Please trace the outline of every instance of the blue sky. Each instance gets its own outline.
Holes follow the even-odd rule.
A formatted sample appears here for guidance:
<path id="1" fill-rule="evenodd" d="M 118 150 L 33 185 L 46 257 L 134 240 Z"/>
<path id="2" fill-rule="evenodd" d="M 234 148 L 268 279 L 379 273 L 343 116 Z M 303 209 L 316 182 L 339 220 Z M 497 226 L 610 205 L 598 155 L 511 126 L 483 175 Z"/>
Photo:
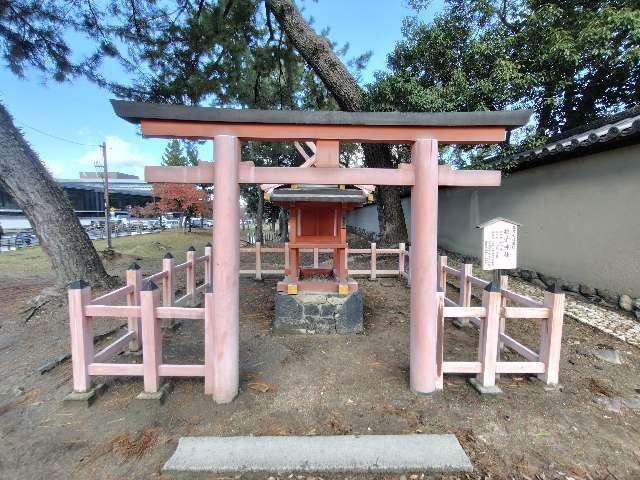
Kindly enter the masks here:
<path id="1" fill-rule="evenodd" d="M 100 159 L 100 150 L 95 145 L 107 141 L 110 170 L 141 175 L 144 165 L 159 164 L 167 141 L 159 139 L 144 139 L 137 134 L 136 127 L 116 117 L 108 101 L 113 95 L 83 79 L 61 84 L 50 80 L 46 82 L 38 72 L 28 73 L 26 80 L 17 78 L 4 65 L 0 69 L 0 99 L 12 114 L 17 125 L 22 128 L 26 138 L 53 174 L 59 178 L 78 178 L 78 171 L 94 171 L 94 159 Z M 400 38 L 403 18 L 416 13 L 406 6 L 405 0 L 320 0 L 316 2 L 305 0 L 305 16 L 314 18 L 314 28 L 318 31 L 325 27 L 330 27 L 330 38 L 340 44 L 350 42 L 350 53 L 355 55 L 372 49 L 373 55 L 363 75 L 361 83 L 372 81 L 374 72 L 386 69 L 386 57 Z M 211 142 L 206 142 L 201 148 L 201 158 L 211 158 Z M 78 145 L 54 139 L 35 130 L 83 144 Z M 431 17 L 441 2 L 435 1 L 428 12 L 421 15 Z M 123 73 L 110 67 L 108 72 L 115 78 L 125 78 Z"/>

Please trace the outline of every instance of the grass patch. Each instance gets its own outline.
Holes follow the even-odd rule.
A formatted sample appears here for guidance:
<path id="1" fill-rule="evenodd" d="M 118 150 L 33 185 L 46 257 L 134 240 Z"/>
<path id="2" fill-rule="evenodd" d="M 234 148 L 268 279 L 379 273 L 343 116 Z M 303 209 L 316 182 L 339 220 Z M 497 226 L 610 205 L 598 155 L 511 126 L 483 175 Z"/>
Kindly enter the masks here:
<path id="1" fill-rule="evenodd" d="M 167 230 L 160 233 L 113 238 L 112 244 L 116 254 L 109 260 L 102 256 L 105 266 L 110 273 L 117 274 L 133 261 L 137 261 L 150 268 L 154 268 L 160 265 L 162 258 L 167 252 L 171 252 L 180 262 L 185 257 L 185 253 L 190 246 L 194 246 L 199 252 L 203 252 L 205 244 L 212 240 L 211 231 L 207 230 L 197 230 L 190 233 L 184 233 L 180 230 L 175 231 Z M 47 257 L 41 247 L 37 246 L 20 249 L 15 251 L 0 253 L 0 273 L 4 276 L 11 278 L 20 278 L 26 275 L 52 275 L 52 270 Z M 94 240 L 94 246 L 98 252 L 106 251 L 106 240 Z"/>

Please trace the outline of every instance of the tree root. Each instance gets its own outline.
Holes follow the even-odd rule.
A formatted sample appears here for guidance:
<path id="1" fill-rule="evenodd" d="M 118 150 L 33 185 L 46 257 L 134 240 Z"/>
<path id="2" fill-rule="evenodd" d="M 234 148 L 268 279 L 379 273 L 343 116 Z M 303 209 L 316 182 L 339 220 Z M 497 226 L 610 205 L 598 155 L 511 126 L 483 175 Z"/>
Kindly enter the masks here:
<path id="1" fill-rule="evenodd" d="M 36 314 L 41 308 L 52 300 L 53 300 L 53 296 L 47 296 L 44 300 L 39 303 L 29 306 L 20 313 L 25 313 L 29 312 L 24 320 L 24 324 L 27 324 Z M 36 300 L 40 298 L 39 295 Z"/>

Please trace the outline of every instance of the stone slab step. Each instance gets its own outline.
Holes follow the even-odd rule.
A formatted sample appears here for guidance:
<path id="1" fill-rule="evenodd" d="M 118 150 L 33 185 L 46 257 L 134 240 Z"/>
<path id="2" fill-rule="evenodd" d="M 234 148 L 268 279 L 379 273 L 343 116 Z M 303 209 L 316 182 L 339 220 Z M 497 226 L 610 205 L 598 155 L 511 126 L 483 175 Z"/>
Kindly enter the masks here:
<path id="1" fill-rule="evenodd" d="M 471 471 L 473 466 L 454 434 L 438 435 L 384 435 L 346 436 L 311 436 L 293 437 L 289 436 L 241 437 L 182 437 L 176 450 L 163 467 L 163 471 L 174 472 L 230 473 L 255 472 L 403 472 L 414 471 L 447 472 Z"/>

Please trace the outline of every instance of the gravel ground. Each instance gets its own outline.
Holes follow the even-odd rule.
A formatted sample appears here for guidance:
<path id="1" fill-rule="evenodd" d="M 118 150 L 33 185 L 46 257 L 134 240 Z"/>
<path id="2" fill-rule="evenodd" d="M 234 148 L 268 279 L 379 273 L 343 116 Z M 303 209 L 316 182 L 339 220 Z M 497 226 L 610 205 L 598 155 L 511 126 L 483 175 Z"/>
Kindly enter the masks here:
<path id="1" fill-rule="evenodd" d="M 444 391 L 432 396 L 415 396 L 408 387 L 408 353 L 409 291 L 404 281 L 391 278 L 359 281 L 365 300 L 365 334 L 350 336 L 275 336 L 270 332 L 276 277 L 259 282 L 245 277 L 241 281 L 241 387 L 237 399 L 229 405 L 215 405 L 203 392 L 202 380 L 173 380 L 172 391 L 162 407 L 135 400 L 142 387 L 141 379 L 107 379 L 108 390 L 88 409 L 70 407 L 61 402 L 70 389 L 71 366 L 67 360 L 43 375 L 37 368 L 68 351 L 68 327 L 64 299 L 45 304 L 25 323 L 30 302 L 53 280 L 46 268 L 5 268 L 0 257 L 0 415 L 0 479 L 174 478 L 159 471 L 183 435 L 307 435 L 455 433 L 477 469 L 473 474 L 445 478 L 502 479 L 640 479 L 640 349 L 567 315 L 565 322 L 561 368 L 562 391 L 548 394 L 536 378 L 503 375 L 499 383 L 505 394 L 491 399 L 479 396 L 461 376 L 446 376 Z M 123 243 L 115 245 L 120 254 L 107 265 L 111 272 L 120 273 L 133 258 L 148 272 L 155 272 L 169 244 L 178 259 L 191 242 L 200 250 L 207 240 L 206 234 L 165 237 L 161 234 L 143 238 L 154 244 Z M 201 362 L 203 357 L 202 322 L 185 320 L 177 329 L 164 331 L 165 359 L 170 362 Z M 473 360 L 477 354 L 477 334 L 473 328 L 458 329 L 447 323 L 445 341 L 446 359 Z M 517 339 L 535 348 L 538 322 L 517 320 L 508 323 L 508 331 Z M 121 320 L 100 319 L 95 331 L 106 331 L 120 324 Z M 600 358 L 608 350 L 616 350 L 621 364 L 611 363 Z M 241 478 L 312 478 L 306 476 L 265 474 Z M 405 479 L 432 478 L 417 472 L 406 472 Z M 318 475 L 322 478 L 366 478 L 344 475 Z M 140 361 L 120 356 L 117 361 Z M 379 478 L 403 478 L 399 474 Z M 506 359 L 517 359 L 507 352 Z"/>

